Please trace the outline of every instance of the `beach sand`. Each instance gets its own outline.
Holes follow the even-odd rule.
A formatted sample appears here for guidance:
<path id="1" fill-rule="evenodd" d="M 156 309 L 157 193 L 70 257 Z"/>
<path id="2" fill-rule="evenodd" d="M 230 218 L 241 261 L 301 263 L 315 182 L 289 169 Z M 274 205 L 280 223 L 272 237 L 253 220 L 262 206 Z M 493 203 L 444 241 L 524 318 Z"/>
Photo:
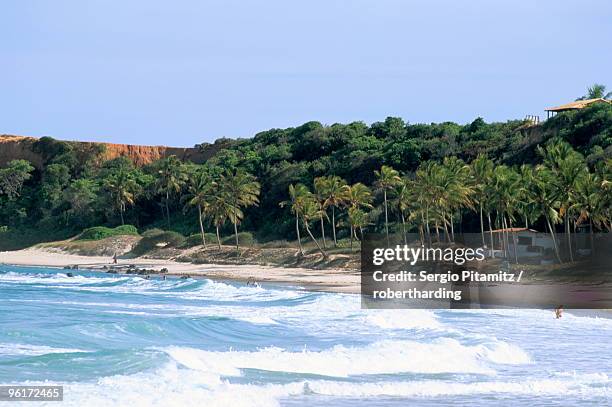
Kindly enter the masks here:
<path id="1" fill-rule="evenodd" d="M 118 265 L 113 265 L 112 257 L 88 256 L 83 256 L 32 248 L 16 251 L 0 252 L 0 263 L 27 266 L 36 266 L 59 267 L 78 265 L 80 269 L 90 269 L 101 270 L 105 266 L 124 266 L 133 265 L 139 268 L 159 270 L 163 268 L 168 269 L 167 275 L 189 275 L 193 277 L 203 277 L 222 280 L 248 281 L 250 279 L 260 282 L 282 283 L 302 287 L 309 290 L 343 293 L 360 293 L 360 278 L 359 271 L 352 270 L 332 269 L 317 270 L 302 268 L 290 268 L 255 265 L 231 265 L 197 264 L 145 258 L 118 259 Z"/>

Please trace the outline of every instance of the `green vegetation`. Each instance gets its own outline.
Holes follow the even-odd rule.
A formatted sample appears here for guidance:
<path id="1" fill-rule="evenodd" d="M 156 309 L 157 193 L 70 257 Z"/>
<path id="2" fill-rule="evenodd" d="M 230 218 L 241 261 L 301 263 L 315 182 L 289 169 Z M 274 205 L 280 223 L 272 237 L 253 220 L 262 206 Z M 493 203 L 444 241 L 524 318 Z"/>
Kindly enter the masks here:
<path id="1" fill-rule="evenodd" d="M 136 255 L 142 255 L 157 248 L 177 248 L 185 245 L 186 239 L 184 236 L 179 233 L 172 231 L 166 231 L 159 229 L 150 229 L 142 234 L 142 238 L 133 249 L 132 253 Z"/>
<path id="2" fill-rule="evenodd" d="M 326 126 L 312 121 L 295 128 L 267 130 L 248 139 L 216 141 L 222 148 L 202 166 L 169 157 L 139 168 L 125 158 L 103 161 L 101 147 L 78 151 L 70 144 L 45 137 L 37 141 L 34 148 L 43 156 L 44 166 L 38 170 L 24 160 L 15 160 L 0 170 L 0 225 L 9 229 L 0 234 L 0 248 L 18 248 L 45 239 L 65 238 L 95 226 L 114 227 L 128 223 L 145 232 L 136 252 L 143 253 L 155 247 L 186 247 L 233 244 L 240 255 L 240 246 L 288 240 L 302 252 L 305 244 L 312 245 L 325 256 L 339 247 L 355 249 L 366 230 L 387 234 L 418 232 L 425 243 L 454 240 L 455 230 L 480 233 L 484 244 L 491 240 L 490 229 L 526 226 L 545 231 L 555 238 L 557 258 L 572 260 L 572 234 L 567 234 L 564 242 L 559 242 L 556 233 L 584 226 L 592 230 L 610 230 L 610 171 L 612 152 L 612 105 L 601 103 L 576 111 L 561 113 L 537 126 L 521 120 L 487 124 L 481 117 L 464 126 L 455 123 L 411 124 L 393 116 L 369 126 L 361 122 Z M 596 85 L 584 96 L 605 95 L 605 88 Z"/>
<path id="3" fill-rule="evenodd" d="M 129 225 L 124 225 L 114 228 L 110 228 L 101 226 L 89 228 L 85 229 L 78 237 L 78 240 L 99 240 L 114 236 L 127 235 L 138 235 L 138 232 L 135 226 Z"/>

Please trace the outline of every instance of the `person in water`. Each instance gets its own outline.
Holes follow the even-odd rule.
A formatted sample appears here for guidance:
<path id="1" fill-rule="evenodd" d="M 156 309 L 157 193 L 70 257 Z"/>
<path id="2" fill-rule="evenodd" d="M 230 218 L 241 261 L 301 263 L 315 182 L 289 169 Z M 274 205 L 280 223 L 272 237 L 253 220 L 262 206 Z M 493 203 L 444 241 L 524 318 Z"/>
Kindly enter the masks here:
<path id="1" fill-rule="evenodd" d="M 563 314 L 563 305 L 561 305 L 555 309 L 555 315 L 556 319 L 558 319 L 562 318 Z"/>

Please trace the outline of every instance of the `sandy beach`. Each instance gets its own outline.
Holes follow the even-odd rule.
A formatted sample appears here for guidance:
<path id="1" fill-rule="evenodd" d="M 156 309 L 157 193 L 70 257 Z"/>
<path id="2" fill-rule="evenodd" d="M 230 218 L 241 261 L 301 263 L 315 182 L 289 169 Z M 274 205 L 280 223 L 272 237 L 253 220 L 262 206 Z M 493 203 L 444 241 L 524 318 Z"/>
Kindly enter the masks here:
<path id="1" fill-rule="evenodd" d="M 265 282 L 289 284 L 302 287 L 309 290 L 343 293 L 360 293 L 360 279 L 359 272 L 352 270 L 332 269 L 318 270 L 302 268 L 290 268 L 255 265 L 231 265 L 197 264 L 145 258 L 132 258 L 130 259 L 118 259 L 118 266 L 124 266 L 133 265 L 139 268 L 159 270 L 164 268 L 168 269 L 167 275 L 189 275 L 193 277 L 203 277 L 222 280 L 246 281 L 250 279 L 260 282 Z M 61 267 L 78 265 L 80 269 L 92 269 L 101 270 L 106 266 L 113 265 L 112 258 L 97 256 L 83 256 L 54 251 L 48 251 L 38 248 L 15 251 L 0 252 L 0 263 L 16 265 L 31 266 Z"/>

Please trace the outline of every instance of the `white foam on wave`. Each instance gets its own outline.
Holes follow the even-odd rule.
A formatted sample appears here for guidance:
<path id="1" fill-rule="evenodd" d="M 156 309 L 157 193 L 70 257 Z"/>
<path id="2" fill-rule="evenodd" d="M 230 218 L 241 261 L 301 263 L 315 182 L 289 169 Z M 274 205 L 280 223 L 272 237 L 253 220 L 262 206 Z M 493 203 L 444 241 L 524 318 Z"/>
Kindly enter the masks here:
<path id="1" fill-rule="evenodd" d="M 421 330 L 425 329 L 434 330 L 441 329 L 442 325 L 433 312 L 425 310 L 364 310 L 366 322 L 383 329 L 390 329 L 394 330 L 401 329 L 412 329 Z"/>
<path id="2" fill-rule="evenodd" d="M 0 273 L 0 282 L 9 283 L 17 283 L 34 284 L 38 283 L 51 284 L 56 283 L 63 284 L 67 283 L 71 285 L 81 284 L 106 283 L 114 280 L 104 277 L 85 276 L 76 274 L 72 277 L 68 277 L 65 273 L 26 273 L 10 272 Z M 130 279 L 126 277 L 120 280 L 126 281 Z"/>
<path id="3" fill-rule="evenodd" d="M 232 384 L 216 375 L 196 370 L 183 369 L 171 362 L 158 370 L 130 375 L 120 375 L 103 378 L 94 383 L 69 383 L 33 382 L 21 384 L 64 384 L 64 399 L 62 406 L 70 407 L 74 406 L 103 407 L 109 406 L 128 407 L 167 407 L 193 405 L 203 405 L 211 407 L 278 407 L 282 399 L 306 395 L 313 397 L 322 396 L 340 398 L 360 398 L 389 397 L 418 398 L 496 395 L 545 397 L 578 397 L 582 400 L 600 400 L 612 396 L 612 381 L 604 374 L 599 374 L 513 381 L 481 381 L 465 383 L 439 380 L 404 381 L 352 382 L 327 380 L 301 380 L 283 384 Z"/>
<path id="4" fill-rule="evenodd" d="M 103 277 L 87 276 L 76 274 L 72 277 L 68 277 L 65 273 L 28 273 L 6 272 L 0 274 L 0 283 L 19 284 L 44 284 L 44 286 L 72 290 L 111 293 L 122 293 L 165 296 L 186 299 L 226 301 L 236 301 L 240 300 L 255 301 L 267 301 L 298 298 L 304 295 L 303 291 L 246 286 L 228 284 L 208 279 L 196 280 L 181 280 L 171 279 L 167 280 L 151 279 L 145 279 L 139 276 L 107 276 Z M 195 286 L 184 290 L 179 290 L 193 284 Z M 107 283 L 116 283 L 111 286 Z"/>
<path id="5" fill-rule="evenodd" d="M 89 351 L 72 348 L 65 348 L 53 347 L 42 345 L 34 345 L 14 343 L 0 343 L 0 355 L 12 355 L 35 356 L 50 354 L 67 353 L 76 353 L 87 352 Z"/>
<path id="6" fill-rule="evenodd" d="M 533 380 L 511 382 L 505 381 L 488 381 L 468 383 L 429 380 L 423 381 L 396 382 L 360 383 L 325 381 L 312 381 L 307 383 L 307 389 L 316 394 L 340 397 L 378 397 L 382 396 L 405 397 L 430 397 L 470 395 L 499 394 L 546 396 L 572 396 L 607 397 L 612 395 L 612 389 L 610 380 L 582 380 L 537 379 Z"/>
<path id="7" fill-rule="evenodd" d="M 361 347 L 350 347 L 339 345 L 327 350 L 294 352 L 274 347 L 265 348 L 255 351 L 238 351 L 216 352 L 183 347 L 171 347 L 162 349 L 176 362 L 190 369 L 227 376 L 237 376 L 241 374 L 241 369 L 255 369 L 269 371 L 319 375 L 334 377 L 346 377 L 360 375 L 406 373 L 404 372 L 429 374 L 444 373 L 468 373 L 491 374 L 496 373 L 490 364 L 520 364 L 529 363 L 529 356 L 518 347 L 500 341 L 489 345 L 463 345 L 456 340 L 445 338 L 428 343 L 398 340 L 394 341 L 388 340 Z"/>

